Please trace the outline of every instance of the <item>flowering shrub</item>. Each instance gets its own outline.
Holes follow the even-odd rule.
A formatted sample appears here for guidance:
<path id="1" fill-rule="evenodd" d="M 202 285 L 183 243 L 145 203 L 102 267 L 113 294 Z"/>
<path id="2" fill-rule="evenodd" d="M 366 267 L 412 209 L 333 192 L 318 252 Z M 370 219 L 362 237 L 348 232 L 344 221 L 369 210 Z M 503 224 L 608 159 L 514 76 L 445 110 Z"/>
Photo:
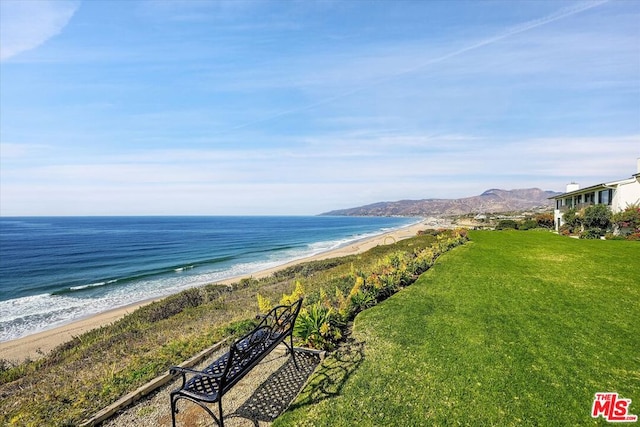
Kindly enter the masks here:
<path id="1" fill-rule="evenodd" d="M 618 212 L 612 216 L 611 221 L 615 226 L 620 234 L 624 235 L 629 240 L 640 240 L 640 206 L 636 205 L 632 205 L 627 207 L 624 211 Z"/>
<path id="2" fill-rule="evenodd" d="M 436 237 L 436 241 L 430 246 L 409 251 L 398 251 L 381 258 L 371 272 L 357 271 L 352 267 L 349 275 L 344 277 L 347 283 L 353 283 L 347 295 L 337 286 L 333 297 L 329 297 L 323 289 L 318 294 L 308 296 L 307 300 L 316 301 L 300 311 L 294 330 L 294 335 L 302 341 L 304 345 L 317 349 L 332 350 L 343 335 L 341 329 L 361 311 L 374 305 L 414 282 L 418 276 L 430 268 L 439 255 L 463 243 L 468 239 L 466 229 L 441 231 Z M 282 297 L 280 304 L 290 304 L 306 294 L 301 282 L 297 281 L 293 293 Z M 271 302 L 258 294 L 258 304 L 266 307 Z"/>
<path id="3" fill-rule="evenodd" d="M 300 281 L 296 281 L 295 288 L 293 292 L 289 295 L 285 294 L 281 297 L 279 304 L 282 305 L 291 305 L 299 299 L 304 297 L 305 295 L 304 287 Z M 257 297 L 258 308 L 260 313 L 267 313 L 275 306 L 269 298 L 265 297 L 259 293 L 255 296 Z"/>
<path id="4" fill-rule="evenodd" d="M 259 311 L 261 313 L 266 313 L 270 311 L 273 306 L 271 300 L 265 297 L 264 297 L 258 293 L 257 295 L 257 299 Z"/>
<path id="5" fill-rule="evenodd" d="M 636 232 L 630 234 L 625 238 L 628 240 L 636 241 L 640 241 L 640 231 L 636 231 Z"/>
<path id="6" fill-rule="evenodd" d="M 395 252 L 385 257 L 379 261 L 374 271 L 365 277 L 361 274 L 354 274 L 354 284 L 348 295 L 344 297 L 338 288 L 336 294 L 339 302 L 338 311 L 344 321 L 349 321 L 359 312 L 374 305 L 392 295 L 400 289 L 413 283 L 419 275 L 428 270 L 439 255 L 463 243 L 468 239 L 466 230 L 461 229 L 452 231 L 441 232 L 437 235 L 436 240 L 432 246 L 425 248 L 417 249 L 412 252 Z"/>
<path id="7" fill-rule="evenodd" d="M 433 264 L 437 256 L 437 252 L 432 247 L 428 247 L 414 252 L 414 258 L 412 262 L 412 268 L 415 274 L 419 275 L 428 270 Z"/>
<path id="8" fill-rule="evenodd" d="M 292 294 L 288 295 L 287 294 L 283 295 L 280 301 L 280 305 L 290 305 L 297 301 L 305 296 L 305 291 L 303 286 L 300 281 L 296 281 L 295 288 Z"/>
<path id="9" fill-rule="evenodd" d="M 546 228 L 551 229 L 555 226 L 554 217 L 552 213 L 543 213 L 535 216 L 534 220 L 536 221 L 538 227 Z"/>

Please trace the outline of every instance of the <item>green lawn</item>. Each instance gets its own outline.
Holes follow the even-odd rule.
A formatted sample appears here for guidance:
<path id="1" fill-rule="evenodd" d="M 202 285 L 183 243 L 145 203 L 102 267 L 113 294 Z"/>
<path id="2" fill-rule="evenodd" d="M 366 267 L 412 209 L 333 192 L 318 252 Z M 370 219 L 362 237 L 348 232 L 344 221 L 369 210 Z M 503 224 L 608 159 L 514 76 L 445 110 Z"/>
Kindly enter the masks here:
<path id="1" fill-rule="evenodd" d="M 446 254 L 414 284 L 379 305 L 360 314 L 355 320 L 353 337 L 364 345 L 356 345 L 330 356 L 288 412 L 277 420 L 276 426 L 302 425 L 317 426 L 413 426 L 430 425 L 559 426 L 606 425 L 605 420 L 590 418 L 591 406 L 596 392 L 617 392 L 623 398 L 632 399 L 630 413 L 640 415 L 640 243 L 624 241 L 578 240 L 538 231 L 505 232 L 470 232 L 471 242 Z"/>

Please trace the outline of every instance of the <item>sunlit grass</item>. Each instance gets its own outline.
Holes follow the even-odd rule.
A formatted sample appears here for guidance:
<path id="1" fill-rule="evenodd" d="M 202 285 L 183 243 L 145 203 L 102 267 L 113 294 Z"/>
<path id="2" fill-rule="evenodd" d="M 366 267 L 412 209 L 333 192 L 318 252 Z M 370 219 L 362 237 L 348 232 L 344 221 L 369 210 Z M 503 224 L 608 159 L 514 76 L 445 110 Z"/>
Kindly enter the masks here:
<path id="1" fill-rule="evenodd" d="M 636 242 L 575 240 L 543 232 L 524 232 L 473 232 L 469 243 L 445 255 L 413 285 L 379 305 L 362 313 L 356 318 L 353 337 L 364 343 L 364 358 L 349 375 L 330 379 L 333 372 L 341 372 L 330 357 L 327 367 L 318 373 L 340 393 L 323 395 L 312 388 L 319 380 L 314 379 L 290 411 L 277 421 L 275 425 L 352 426 L 489 425 L 510 426 L 532 425 L 553 426 L 607 424 L 589 417 L 595 392 L 615 391 L 632 401 L 631 413 L 640 414 L 640 245 Z"/>

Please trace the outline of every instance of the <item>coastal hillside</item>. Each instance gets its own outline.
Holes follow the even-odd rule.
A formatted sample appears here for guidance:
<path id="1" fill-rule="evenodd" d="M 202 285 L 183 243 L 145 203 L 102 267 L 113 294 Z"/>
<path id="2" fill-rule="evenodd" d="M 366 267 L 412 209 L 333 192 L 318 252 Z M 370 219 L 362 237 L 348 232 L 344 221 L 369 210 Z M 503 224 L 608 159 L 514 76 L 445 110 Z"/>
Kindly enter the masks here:
<path id="1" fill-rule="evenodd" d="M 552 191 L 545 191 L 538 188 L 507 190 L 497 189 L 490 189 L 477 196 L 455 199 L 437 199 L 405 200 L 389 202 L 380 202 L 363 206 L 327 212 L 321 215 L 354 216 L 444 216 L 491 212 L 491 213 L 552 208 L 553 202 L 547 199 L 561 193 Z"/>

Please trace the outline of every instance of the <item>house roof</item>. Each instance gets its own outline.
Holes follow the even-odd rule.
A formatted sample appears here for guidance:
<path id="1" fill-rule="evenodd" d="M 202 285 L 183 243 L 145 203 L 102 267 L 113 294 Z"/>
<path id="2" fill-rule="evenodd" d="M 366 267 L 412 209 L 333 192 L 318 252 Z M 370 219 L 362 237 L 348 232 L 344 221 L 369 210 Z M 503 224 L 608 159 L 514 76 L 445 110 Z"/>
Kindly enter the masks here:
<path id="1" fill-rule="evenodd" d="M 576 195 L 581 194 L 592 192 L 597 190 L 611 188 L 616 187 L 621 184 L 630 182 L 637 179 L 640 175 L 640 173 L 638 173 L 629 178 L 621 180 L 598 184 L 587 187 L 564 193 L 554 196 L 547 198 L 550 199 L 559 199 Z"/>

